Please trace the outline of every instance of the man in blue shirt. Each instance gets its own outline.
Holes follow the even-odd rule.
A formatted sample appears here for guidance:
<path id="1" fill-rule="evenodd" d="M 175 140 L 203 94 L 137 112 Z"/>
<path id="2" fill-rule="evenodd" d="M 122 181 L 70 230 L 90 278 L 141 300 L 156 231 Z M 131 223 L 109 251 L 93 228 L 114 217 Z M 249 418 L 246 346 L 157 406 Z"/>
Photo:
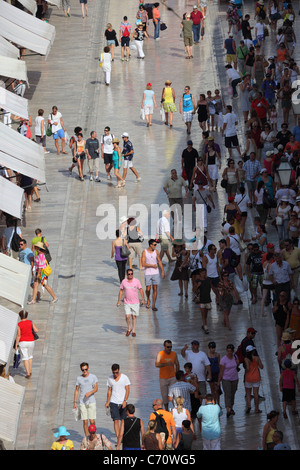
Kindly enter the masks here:
<path id="1" fill-rule="evenodd" d="M 222 415 L 222 411 L 219 405 L 215 403 L 211 394 L 207 394 L 205 400 L 205 405 L 200 407 L 197 413 L 197 417 L 199 420 L 201 432 L 203 440 L 203 450 L 221 450 L 221 430 L 219 417 Z"/>
<path id="2" fill-rule="evenodd" d="M 251 205 L 252 208 L 254 192 L 256 188 L 257 178 L 260 173 L 261 169 L 261 165 L 259 161 L 256 159 L 256 155 L 255 152 L 251 152 L 249 160 L 246 161 L 243 166 L 243 171 L 244 169 L 246 173 L 245 175 L 246 183 L 248 188 L 248 192 Z"/>
<path id="3" fill-rule="evenodd" d="M 33 253 L 28 247 L 27 249 L 27 244 L 26 240 L 22 239 L 20 242 L 19 261 L 31 266 L 31 269 L 33 269 L 34 257 Z"/>
<path id="4" fill-rule="evenodd" d="M 134 167 L 132 162 L 134 154 L 133 146 L 130 140 L 129 139 L 129 135 L 126 131 L 122 134 L 123 144 L 123 148 L 122 153 L 124 158 L 123 169 L 123 174 L 121 186 L 125 186 L 125 180 L 127 173 L 129 167 L 136 177 L 136 182 L 139 182 L 141 179 L 137 171 Z"/>
<path id="5" fill-rule="evenodd" d="M 264 97 L 270 106 L 273 106 L 275 98 L 275 94 L 276 86 L 275 81 L 271 79 L 271 74 L 267 72 L 265 80 L 263 82 L 262 86 L 262 90 Z"/>

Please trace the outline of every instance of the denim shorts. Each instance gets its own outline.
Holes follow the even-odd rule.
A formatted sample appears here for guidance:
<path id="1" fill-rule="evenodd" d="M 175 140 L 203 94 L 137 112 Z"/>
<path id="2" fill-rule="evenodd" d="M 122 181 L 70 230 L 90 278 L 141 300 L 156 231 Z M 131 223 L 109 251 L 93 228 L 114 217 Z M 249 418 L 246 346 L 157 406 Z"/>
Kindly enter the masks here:
<path id="1" fill-rule="evenodd" d="M 115 45 L 115 40 L 107 40 L 107 46 L 114 45 Z"/>
<path id="2" fill-rule="evenodd" d="M 114 403 L 110 403 L 109 405 L 112 419 L 115 420 L 121 420 L 125 419 L 127 415 L 126 412 L 126 408 L 122 408 L 122 405 L 121 405 Z"/>

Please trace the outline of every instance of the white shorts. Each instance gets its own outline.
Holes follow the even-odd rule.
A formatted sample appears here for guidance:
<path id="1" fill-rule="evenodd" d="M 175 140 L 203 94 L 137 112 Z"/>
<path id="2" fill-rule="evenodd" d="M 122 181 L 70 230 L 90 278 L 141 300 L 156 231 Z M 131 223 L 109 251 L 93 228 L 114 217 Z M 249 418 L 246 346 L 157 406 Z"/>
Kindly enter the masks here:
<path id="1" fill-rule="evenodd" d="M 94 403 L 86 404 L 80 404 L 79 406 L 80 412 L 80 416 L 81 420 L 96 420 L 96 402 L 92 402 Z"/>
<path id="2" fill-rule="evenodd" d="M 133 164 L 132 160 L 124 160 L 123 163 L 123 168 L 127 168 L 125 169 L 133 167 Z"/>
<path id="3" fill-rule="evenodd" d="M 249 382 L 245 382 L 245 388 L 251 389 L 252 388 L 259 388 L 260 384 L 260 382 L 255 383 Z"/>
<path id="4" fill-rule="evenodd" d="M 145 115 L 152 115 L 154 110 L 153 109 L 153 105 L 144 105 L 144 109 Z"/>
<path id="5" fill-rule="evenodd" d="M 125 315 L 130 315 L 139 316 L 139 311 L 140 305 L 139 303 L 137 304 L 124 304 L 125 310 Z"/>
<path id="6" fill-rule="evenodd" d="M 33 358 L 33 354 L 35 343 L 34 341 L 21 341 L 23 342 L 19 342 L 19 345 L 23 361 L 32 359 Z"/>

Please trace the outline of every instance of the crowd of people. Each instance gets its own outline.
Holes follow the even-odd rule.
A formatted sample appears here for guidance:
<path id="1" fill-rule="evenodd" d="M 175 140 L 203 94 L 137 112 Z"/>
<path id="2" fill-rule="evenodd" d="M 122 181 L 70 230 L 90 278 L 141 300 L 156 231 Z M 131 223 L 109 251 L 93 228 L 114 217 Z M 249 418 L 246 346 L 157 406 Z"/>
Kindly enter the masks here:
<path id="1" fill-rule="evenodd" d="M 243 305 L 241 295 L 249 290 L 252 305 L 259 303 L 260 316 L 273 315 L 277 341 L 276 359 L 280 372 L 279 389 L 282 393 L 283 417 L 288 419 L 287 404 L 292 406 L 292 415 L 297 415 L 295 390 L 300 391 L 293 355 L 296 350 L 293 342 L 300 339 L 299 278 L 300 270 L 300 176 L 299 161 L 300 139 L 300 117 L 292 113 L 292 99 L 299 70 L 293 56 L 296 47 L 295 14 L 291 4 L 277 5 L 277 0 L 271 0 L 268 5 L 259 0 L 254 9 L 255 27 L 250 24 L 251 14 L 242 15 L 238 2 L 230 0 L 227 15 L 229 34 L 224 43 L 228 88 L 226 97 L 217 89 L 195 96 L 187 84 L 180 94 L 179 109 L 187 134 L 191 134 L 193 118 L 197 114 L 202 140 L 198 150 L 190 139 L 182 152 L 180 170 L 172 169 L 163 186 L 169 205 L 157 222 L 156 237 L 147 240 L 147 247 L 143 246 L 145 236 L 134 217 L 121 217 L 110 256 L 115 259 L 120 285 L 117 297 L 117 306 L 124 304 L 127 337 L 139 335 L 137 322 L 141 305 L 155 312 L 160 308 L 159 290 L 160 280 L 166 278 L 164 258 L 175 265 L 169 281 L 178 281 L 178 296 L 192 301 L 200 310 L 203 334 L 211 336 L 210 315 L 213 302 L 222 316 L 226 334 L 232 330 L 230 315 L 233 305 Z M 117 364 L 112 364 L 112 374 L 107 381 L 107 399 L 105 406 L 113 421 L 117 442 L 115 447 L 96 427 L 96 401 L 94 396 L 98 391 L 98 380 L 86 363 L 79 364 L 82 374 L 77 377 L 74 399 L 74 410 L 83 422 L 84 437 L 81 450 L 143 449 L 152 450 L 175 449 L 190 450 L 196 437 L 195 424 L 199 425 L 205 450 L 221 449 L 220 417 L 223 413 L 219 398 L 223 394 L 227 420 L 235 415 L 234 402 L 243 369 L 246 403 L 245 414 L 251 414 L 251 392 L 254 398 L 254 413 L 259 415 L 261 371 L 264 367 L 254 342 L 256 330 L 250 326 L 239 347 L 228 342 L 224 355 L 216 351 L 216 343 L 211 339 L 206 351 L 201 351 L 198 339 L 182 347 L 181 356 L 186 361 L 182 371 L 171 340 L 166 340 L 155 360 L 155 367 L 159 369 L 160 398 L 154 400 L 147 426 L 135 414 L 135 405 L 129 402 L 130 381 Z M 73 135 L 68 137 L 61 112 L 54 105 L 46 123 L 43 109 L 39 109 L 35 121 L 35 139 L 47 154 L 46 135 L 52 137 L 58 155 L 71 153 L 70 176 L 77 167 L 79 180 L 84 181 L 86 159 L 90 181 L 100 182 L 102 159 L 107 180 L 116 179 L 116 188 L 120 190 L 125 186 L 129 167 L 138 184 L 142 178 L 134 165 L 134 144 L 126 131 L 119 137 L 106 125 L 100 139 L 93 129 L 86 140 L 81 126 L 75 127 Z M 38 302 L 46 289 L 55 304 L 59 299 L 47 282 L 51 273 L 49 243 L 38 228 L 29 249 L 15 218 L 4 213 L 7 227 L 1 238 L 2 252 L 29 265 L 32 272 L 30 305 Z M 138 59 L 144 59 L 143 40 L 150 37 L 149 20 L 154 24 L 154 40 L 159 40 L 161 21 L 158 3 L 146 4 L 139 2 L 134 28 L 124 16 L 118 34 L 108 22 L 104 35 L 107 42 L 100 59 L 106 85 L 110 85 L 111 66 L 119 40 L 121 47 L 121 62 L 129 61 L 134 39 Z M 193 59 L 193 47 L 203 36 L 208 4 L 202 0 L 183 16 L 181 27 L 187 59 Z M 28 319 L 28 312 L 21 310 L 15 347 L 21 352 L 27 379 L 31 379 L 34 344 L 39 328 Z M 277 426 L 279 411 L 272 410 L 261 436 L 263 449 L 289 448 Z M 172 128 L 177 96 L 170 80 L 166 80 L 160 98 L 161 122 Z M 25 209 L 30 211 L 32 199 L 40 203 L 37 181 L 23 175 L 15 175 L 9 168 L 1 168 L 1 174 L 8 178 L 16 177 L 26 194 Z M 147 82 L 141 101 L 141 116 L 147 127 L 152 126 L 152 117 L 158 106 L 152 84 Z M 193 239 L 175 238 L 173 228 L 185 220 L 185 203 L 192 204 L 196 222 Z M 225 192 L 226 196 L 219 240 L 211 241 L 210 226 L 217 206 L 216 193 Z M 52 450 L 73 450 L 74 446 L 65 427 L 60 426 Z M 233 101 L 243 114 L 245 138 L 241 143 L 238 135 L 239 120 L 232 104 L 225 104 L 230 96 L 241 101 Z M 19 131 L 31 139 L 31 118 L 27 121 L 21 120 Z M 274 41 L 274 54 L 265 59 L 268 37 Z M 144 275 L 145 290 L 134 274 L 138 268 Z M 88 15 L 87 1 L 80 0 L 83 18 Z M 63 0 L 65 17 L 70 17 L 70 2 Z M 224 147 L 216 143 L 218 131 L 224 140 Z M 222 163 L 228 155 L 229 159 L 221 175 Z M 132 263 L 138 258 L 138 267 Z M 243 38 L 236 44 L 240 33 Z"/>

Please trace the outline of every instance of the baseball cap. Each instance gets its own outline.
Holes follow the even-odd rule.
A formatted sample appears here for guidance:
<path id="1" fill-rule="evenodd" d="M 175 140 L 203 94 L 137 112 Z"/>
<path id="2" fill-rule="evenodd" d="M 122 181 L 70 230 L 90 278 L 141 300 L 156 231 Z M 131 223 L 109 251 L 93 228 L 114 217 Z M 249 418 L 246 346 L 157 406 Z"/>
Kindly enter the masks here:
<path id="1" fill-rule="evenodd" d="M 190 140 L 188 140 L 187 143 L 187 145 L 193 145 L 193 142 Z"/>
<path id="2" fill-rule="evenodd" d="M 88 427 L 88 431 L 91 432 L 96 432 L 96 426 L 95 425 L 91 425 Z"/>
<path id="3" fill-rule="evenodd" d="M 255 328 L 250 327 L 249 329 L 248 327 L 247 333 L 257 333 L 257 330 L 253 329 Z"/>
<path id="4" fill-rule="evenodd" d="M 274 248 L 274 244 L 272 243 L 268 243 L 267 246 L 267 248 Z"/>
<path id="5" fill-rule="evenodd" d="M 246 347 L 246 352 L 251 352 L 256 349 L 256 348 L 251 345 L 250 345 Z"/>
<path id="6" fill-rule="evenodd" d="M 129 134 L 126 132 L 124 132 L 121 137 L 128 137 L 129 139 Z"/>

